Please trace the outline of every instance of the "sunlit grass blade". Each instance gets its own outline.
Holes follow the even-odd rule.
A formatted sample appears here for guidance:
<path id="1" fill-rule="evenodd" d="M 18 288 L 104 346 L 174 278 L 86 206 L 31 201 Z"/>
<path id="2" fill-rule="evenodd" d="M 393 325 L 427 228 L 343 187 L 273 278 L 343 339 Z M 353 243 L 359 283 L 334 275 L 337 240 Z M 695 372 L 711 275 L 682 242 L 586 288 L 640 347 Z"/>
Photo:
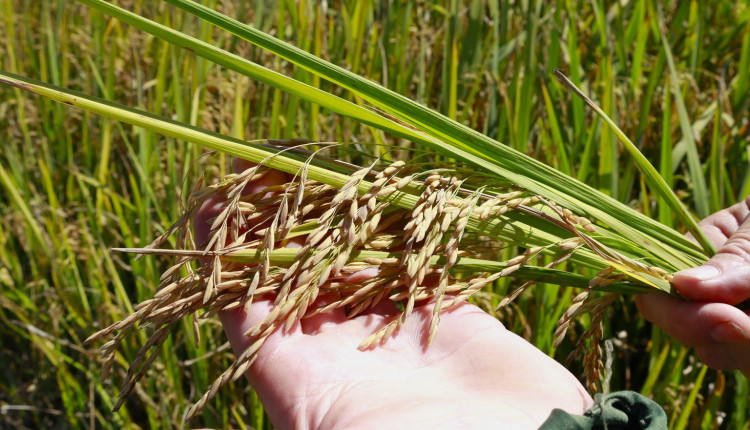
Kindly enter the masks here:
<path id="1" fill-rule="evenodd" d="M 306 164 L 306 158 L 289 151 L 279 152 L 278 148 L 264 146 L 249 142 L 243 142 L 233 138 L 161 118 L 140 110 L 130 108 L 44 83 L 0 71 L 0 83 L 5 83 L 96 114 L 124 122 L 212 149 L 258 163 L 262 163 L 269 167 L 294 174 L 306 165 L 309 178 L 339 188 L 348 182 L 350 172 L 335 171 L 330 169 L 342 167 L 334 164 L 321 167 L 317 165 L 319 159 L 314 159 L 312 164 Z M 479 231 L 496 238 L 517 243 L 526 243 L 530 245 L 545 245 L 558 242 L 567 237 L 554 234 L 555 227 L 530 216 L 519 213 L 513 215 L 514 222 L 519 224 L 510 224 L 501 219 L 493 218 L 482 222 L 476 215 L 471 215 L 467 226 L 470 230 Z M 417 202 L 418 195 L 396 190 L 389 197 L 389 202 L 396 206 L 409 209 L 414 207 Z M 595 268 L 603 268 L 606 264 L 590 251 L 580 250 L 570 260 Z M 358 187 L 361 195 L 367 192 L 372 183 L 362 180 Z M 668 285 L 657 287 L 667 292 L 671 291 Z M 625 248 L 637 252 L 637 248 Z"/>
<path id="2" fill-rule="evenodd" d="M 47 258 L 50 258 L 49 249 L 45 246 L 46 242 L 43 232 L 37 221 L 31 212 L 27 204 L 19 193 L 17 189 L 12 182 L 7 172 L 4 167 L 0 164 L 0 185 L 3 188 L 6 195 L 10 197 L 12 202 L 23 215 L 24 220 L 27 224 L 33 234 L 33 239 L 41 249 L 47 251 Z"/>
<path id="3" fill-rule="evenodd" d="M 113 16 L 178 46 L 184 47 L 207 59 L 317 104 L 343 115 L 401 137 L 426 146 L 448 156 L 482 168 L 487 172 L 500 175 L 531 191 L 554 198 L 558 202 L 583 213 L 587 213 L 627 232 L 626 237 L 643 237 L 639 245 L 648 248 L 675 267 L 686 267 L 692 264 L 652 240 L 652 236 L 683 248 L 688 252 L 694 252 L 694 247 L 677 233 L 667 230 L 658 231 L 660 225 L 622 205 L 618 208 L 627 217 L 641 217 L 630 223 L 612 217 L 613 210 L 600 210 L 582 203 L 567 193 L 558 191 L 560 181 L 574 181 L 545 165 L 520 153 L 511 152 L 517 158 L 510 168 L 498 165 L 497 161 L 486 158 L 482 150 L 466 145 L 446 145 L 440 138 L 393 121 L 364 108 L 316 88 L 304 84 L 194 38 L 190 37 L 101 0 L 80 0 L 81 2 L 106 12 Z M 546 184 L 537 183 L 528 174 L 539 176 L 539 172 L 527 164 L 546 170 L 555 178 L 545 177 Z M 646 223 L 655 229 L 648 237 L 630 225 Z M 439 115 L 399 95 L 398 100 L 404 101 L 411 107 L 417 106 L 431 115 Z M 583 192 L 593 192 L 582 184 L 577 183 Z M 498 143 L 498 148 L 513 151 Z M 359 82 L 365 80 L 353 74 Z M 374 87 L 378 91 L 384 91 L 383 87 Z M 471 130 L 477 136 L 487 138 Z"/>
<path id="4" fill-rule="evenodd" d="M 683 410 L 673 427 L 676 430 L 682 430 L 689 428 L 690 422 L 689 422 L 693 408 L 700 390 L 702 386 L 703 380 L 708 370 L 708 366 L 704 366 L 698 371 L 698 375 L 695 379 L 695 383 L 683 405 Z"/>
<path id="5" fill-rule="evenodd" d="M 673 145 L 671 131 L 672 108 L 671 102 L 672 98 L 669 91 L 665 89 L 663 98 L 664 114 L 663 112 L 660 147 L 660 174 L 667 186 L 671 188 L 673 185 L 673 176 L 674 169 L 672 165 L 672 149 Z M 664 225 L 672 226 L 674 222 L 674 218 L 668 202 L 664 199 L 658 199 L 658 218 Z"/>
<path id="6" fill-rule="evenodd" d="M 750 98 L 750 9 L 745 8 L 744 20 L 745 20 L 741 51 L 738 67 L 738 75 L 734 83 L 733 100 L 733 104 L 737 109 Z"/>
<path id="7" fill-rule="evenodd" d="M 683 141 L 687 148 L 687 160 L 693 192 L 693 198 L 697 214 L 703 219 L 710 214 L 708 190 L 691 124 L 678 82 L 677 72 L 664 23 L 661 5 L 657 5 L 658 26 L 661 32 L 661 39 L 669 72 L 669 78 L 683 136 Z M 712 255 L 715 251 L 706 239 L 695 236 L 709 255 Z M 692 227 L 688 226 L 691 232 L 695 235 Z"/>
<path id="8" fill-rule="evenodd" d="M 750 381 L 738 371 L 733 372 L 734 381 L 736 386 L 736 400 L 734 404 L 733 412 L 731 420 L 731 425 L 737 428 L 750 428 Z"/>
<path id="9" fill-rule="evenodd" d="M 516 151 L 402 96 L 255 29 L 191 1 L 183 0 L 168 0 L 173 4 L 272 52 L 326 79 L 352 91 L 382 109 L 424 131 L 411 140 L 496 174 L 532 191 L 549 197 L 573 210 L 600 220 L 625 237 L 631 238 L 637 245 L 657 255 L 678 270 L 692 266 L 706 258 L 696 251 L 694 245 L 676 232 L 610 198 L 530 157 Z M 105 9 L 119 18 L 128 13 L 105 2 L 97 0 L 80 0 L 94 7 Z M 154 25 L 128 18 L 130 23 L 145 29 Z M 691 255 L 692 263 L 682 258 L 687 255 Z M 434 137 L 430 139 L 423 138 L 427 132 Z M 669 247 L 674 247 L 680 251 L 676 254 Z"/>
<path id="10" fill-rule="evenodd" d="M 698 225 L 696 221 L 655 168 L 613 121 L 592 101 L 566 77 L 562 71 L 558 69 L 554 73 L 561 83 L 572 90 L 585 101 L 588 106 L 596 112 L 615 133 L 638 166 L 651 188 L 660 195 L 673 211 L 674 215 L 678 217 L 700 244 L 708 255 L 715 253 L 715 249 Z"/>

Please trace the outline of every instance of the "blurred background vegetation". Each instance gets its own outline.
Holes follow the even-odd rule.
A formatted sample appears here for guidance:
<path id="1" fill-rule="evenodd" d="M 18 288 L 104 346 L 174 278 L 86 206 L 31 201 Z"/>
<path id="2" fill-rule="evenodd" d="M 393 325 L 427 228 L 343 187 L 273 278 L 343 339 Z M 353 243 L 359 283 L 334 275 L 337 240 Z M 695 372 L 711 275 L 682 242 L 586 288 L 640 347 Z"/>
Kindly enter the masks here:
<path id="1" fill-rule="evenodd" d="M 205 4 L 395 90 L 537 158 L 672 226 L 674 219 L 649 192 L 616 139 L 578 99 L 555 81 L 552 71 L 559 66 L 621 126 L 699 218 L 730 205 L 750 194 L 748 154 L 750 111 L 750 1 L 486 1 L 257 1 L 203 0 Z M 98 381 L 97 346 L 81 345 L 90 333 L 127 315 L 136 303 L 150 296 L 169 260 L 112 254 L 110 247 L 143 247 L 180 215 L 186 193 L 202 174 L 210 181 L 228 170 L 227 160 L 194 146 L 1 86 L 0 97 L 0 428 L 179 428 L 183 411 L 233 359 L 217 320 L 202 321 L 200 346 L 194 345 L 188 321 L 174 331 L 154 366 L 119 412 L 110 413 L 124 369 L 118 367 L 112 380 Z M 74 2 L 63 0 L 3 0 L 0 5 L 0 68 L 244 139 L 299 137 L 344 142 L 367 152 L 373 143 L 410 145 L 233 73 Z M 739 373 L 708 370 L 691 352 L 640 318 L 631 300 L 623 297 L 611 310 L 604 333 L 616 343 L 611 390 L 634 389 L 654 398 L 668 412 L 671 428 L 750 428 L 748 382 Z M 345 92 L 159 1 L 121 0 L 116 4 L 349 99 Z M 574 291 L 542 284 L 499 317 L 510 328 L 561 361 L 573 348 L 571 340 L 554 349 L 550 334 Z M 243 380 L 222 390 L 191 426 L 272 428 L 251 388 Z M 504 280 L 475 298 L 490 312 L 514 281 Z M 144 332 L 122 343 L 117 363 L 124 367 L 147 337 Z M 709 189 L 709 201 L 692 199 L 699 181 Z M 697 155 L 703 165 L 690 170 L 686 158 Z M 669 54 L 674 57 L 674 71 L 669 72 Z"/>

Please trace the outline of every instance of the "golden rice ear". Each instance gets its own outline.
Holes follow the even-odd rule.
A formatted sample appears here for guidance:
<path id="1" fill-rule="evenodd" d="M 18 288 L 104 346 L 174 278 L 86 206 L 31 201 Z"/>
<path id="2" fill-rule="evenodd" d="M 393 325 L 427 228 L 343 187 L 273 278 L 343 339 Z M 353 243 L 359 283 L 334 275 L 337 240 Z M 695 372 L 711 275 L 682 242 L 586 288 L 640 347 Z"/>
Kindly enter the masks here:
<path id="1" fill-rule="evenodd" d="M 167 240 L 164 234 L 147 248 L 128 251 L 177 257 L 177 263 L 165 271 L 153 297 L 137 305 L 133 314 L 88 338 L 87 343 L 117 333 L 102 349 L 102 378 L 106 377 L 113 365 L 116 349 L 133 328 L 150 325 L 158 327 L 128 369 L 118 408 L 153 361 L 171 326 L 184 317 L 193 317 L 194 338 L 198 340 L 197 314 L 202 320 L 221 311 L 241 308 L 249 312 L 256 297 L 271 293 L 277 296 L 267 317 L 244 334 L 251 338 L 251 347 L 244 351 L 189 411 L 188 418 L 200 412 L 222 386 L 246 372 L 257 357 L 264 342 L 275 330 L 288 330 L 301 319 L 341 307 L 351 319 L 387 299 L 402 307 L 402 313 L 361 342 L 360 349 L 374 348 L 394 335 L 409 317 L 418 302 L 435 300 L 428 331 L 430 342 L 439 328 L 440 312 L 461 303 L 496 280 L 536 266 L 544 253 L 545 268 L 557 267 L 585 247 L 603 265 L 610 261 L 612 267 L 591 278 L 590 286 L 576 298 L 560 320 L 554 336 L 558 345 L 577 317 L 591 311 L 594 323 L 578 340 L 576 356 L 583 356 L 586 379 L 595 382 L 601 373 L 600 331 L 597 327 L 616 295 L 600 295 L 592 290 L 638 276 L 666 279 L 670 274 L 614 252 L 589 235 L 591 222 L 554 203 L 515 189 L 489 193 L 484 187 L 467 188 L 466 181 L 434 171 L 424 177 L 413 208 L 391 205 L 391 195 L 403 188 L 417 189 L 419 181 L 412 176 L 397 177 L 406 167 L 400 161 L 376 171 L 374 165 L 356 170 L 340 190 L 306 179 L 303 170 L 296 180 L 254 194 L 242 195 L 247 183 L 263 174 L 260 166 L 226 177 L 222 182 L 195 190 L 189 200 L 192 204 L 169 232 L 178 234 L 178 243 L 188 249 L 158 249 Z M 544 245 L 520 243 L 524 251 L 501 261 L 503 245 L 469 227 L 474 220 L 494 221 L 501 217 L 512 225 L 514 219 L 507 214 L 527 214 L 570 233 L 572 237 L 560 238 Z M 205 199 L 223 195 L 228 200 L 212 222 L 205 248 L 196 250 L 190 231 L 190 218 Z M 370 266 L 379 268 L 378 275 L 356 284 L 342 282 L 350 275 Z M 505 306 L 536 282 L 531 280 L 514 289 L 499 304 Z M 301 249 L 285 250 L 279 241 L 294 236 L 305 238 Z M 317 296 L 334 291 L 341 299 L 314 307 Z M 374 178 L 368 189 L 361 189 L 365 179 Z"/>

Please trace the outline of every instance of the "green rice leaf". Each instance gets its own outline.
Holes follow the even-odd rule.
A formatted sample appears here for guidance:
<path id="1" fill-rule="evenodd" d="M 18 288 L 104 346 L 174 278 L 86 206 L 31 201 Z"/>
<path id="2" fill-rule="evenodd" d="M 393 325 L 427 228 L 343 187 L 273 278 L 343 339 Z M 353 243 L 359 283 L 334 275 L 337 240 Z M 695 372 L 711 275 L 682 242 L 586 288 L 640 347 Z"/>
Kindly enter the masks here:
<path id="1" fill-rule="evenodd" d="M 4 83 L 95 114 L 114 119 L 208 148 L 268 166 L 268 167 L 295 174 L 306 164 L 309 178 L 339 188 L 349 181 L 351 171 L 342 170 L 342 166 L 333 164 L 321 167 L 317 158 L 307 164 L 307 158 L 290 151 L 280 151 L 278 147 L 265 146 L 256 142 L 248 142 L 155 116 L 146 112 L 31 79 L 0 71 L 0 83 Z M 520 213 L 513 213 L 512 223 L 505 219 L 495 217 L 481 222 L 475 214 L 470 217 L 467 228 L 501 240 L 517 243 L 542 246 L 561 241 L 570 236 L 555 234 L 560 231 L 553 225 L 541 221 L 537 218 Z M 599 270 L 608 264 L 591 251 L 581 249 L 572 256 L 571 261 Z M 417 203 L 418 195 L 402 191 L 395 191 L 388 198 L 390 203 L 401 208 L 412 209 Z M 359 187 L 360 196 L 369 190 L 371 182 L 361 181 Z"/>
<path id="2" fill-rule="evenodd" d="M 683 136 L 683 140 L 687 148 L 687 159 L 696 210 L 701 219 L 710 215 L 708 190 L 691 124 L 679 85 L 676 68 L 663 21 L 661 7 L 657 5 L 658 20 L 662 43 L 669 71 L 669 78 Z M 709 243 L 705 244 L 701 241 L 702 245 L 706 251 L 714 250 L 708 255 L 712 255 L 715 251 Z"/>
<path id="3" fill-rule="evenodd" d="M 568 79 L 561 70 L 555 69 L 555 75 L 562 84 L 574 91 L 587 105 L 599 115 L 612 130 L 630 154 L 651 188 L 659 194 L 672 210 L 673 214 L 677 216 L 701 245 L 707 255 L 715 254 L 715 249 L 698 225 L 696 221 L 656 169 L 612 120 L 589 98 Z"/>
<path id="4" fill-rule="evenodd" d="M 549 198 L 577 212 L 597 219 L 623 236 L 632 239 L 635 245 L 644 249 L 677 271 L 705 261 L 705 255 L 679 233 L 633 210 L 627 206 L 544 164 L 485 136 L 405 97 L 248 26 L 189 0 L 167 0 L 173 4 L 234 34 L 355 93 L 379 108 L 410 124 L 421 131 L 413 141 L 502 177 L 534 192 Z M 96 7 L 120 16 L 126 12 L 100 0 L 79 0 Z M 141 18 L 138 22 L 129 22 L 145 30 L 159 26 Z"/>

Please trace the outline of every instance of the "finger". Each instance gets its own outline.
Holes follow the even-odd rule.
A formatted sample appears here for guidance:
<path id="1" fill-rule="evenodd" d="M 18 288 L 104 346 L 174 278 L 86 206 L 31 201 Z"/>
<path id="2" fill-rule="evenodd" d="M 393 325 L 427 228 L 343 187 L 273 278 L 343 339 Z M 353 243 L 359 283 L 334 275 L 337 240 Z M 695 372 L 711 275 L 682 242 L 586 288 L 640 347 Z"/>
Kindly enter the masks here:
<path id="1" fill-rule="evenodd" d="M 356 284 L 361 283 L 378 275 L 380 271 L 378 267 L 371 267 L 359 271 L 352 274 L 343 279 L 342 282 L 346 284 Z"/>
<path id="2" fill-rule="evenodd" d="M 255 340 L 245 335 L 246 332 L 265 319 L 270 313 L 273 308 L 273 302 L 274 296 L 269 295 L 259 299 L 255 299 L 247 312 L 242 307 L 226 311 L 219 312 L 219 316 L 223 326 L 226 335 L 236 355 L 238 356 L 254 342 Z M 291 326 L 289 330 L 285 331 L 278 329 L 271 334 L 265 341 L 263 346 L 259 352 L 259 357 L 263 354 L 264 350 L 279 343 L 280 338 L 298 336 L 301 332 L 300 325 L 297 323 Z"/>
<path id="3" fill-rule="evenodd" d="M 241 193 L 243 196 L 260 192 L 270 186 L 279 185 L 288 182 L 289 176 L 284 172 L 272 169 L 266 171 L 263 176 L 249 183 Z M 232 161 L 232 168 L 235 173 L 240 173 L 256 165 L 257 164 L 240 158 L 234 158 Z M 266 195 L 265 197 L 270 197 L 270 195 Z"/>
<path id="4" fill-rule="evenodd" d="M 302 320 L 302 329 L 304 334 L 314 335 L 329 328 L 332 328 L 342 324 L 348 320 L 344 307 L 337 307 Z M 377 267 L 371 267 L 354 273 L 342 279 L 341 282 L 347 284 L 357 284 L 362 283 L 376 276 L 381 272 Z M 374 306 L 359 314 L 360 315 L 377 314 L 383 316 L 389 316 L 398 312 L 394 303 L 389 300 L 385 299 Z M 342 299 L 340 295 L 332 293 L 318 298 L 312 308 L 315 309 Z"/>
<path id="5" fill-rule="evenodd" d="M 699 226 L 709 240 L 716 248 L 720 248 L 733 234 L 750 214 L 750 196 L 743 201 L 709 216 L 699 222 Z M 693 241 L 692 234 L 687 235 Z"/>
<path id="6" fill-rule="evenodd" d="M 210 234 L 211 220 L 218 216 L 223 208 L 223 204 L 227 200 L 223 197 L 219 196 L 211 196 L 206 199 L 194 216 L 193 222 L 195 237 L 198 244 L 201 244 L 207 240 Z"/>
<path id="7" fill-rule="evenodd" d="M 673 281 L 676 289 L 684 296 L 693 301 L 726 303 L 734 305 L 742 302 L 750 297 L 750 218 L 739 206 L 734 212 L 725 213 L 723 217 L 716 214 L 715 218 L 708 220 L 711 227 L 722 234 L 729 234 L 729 238 L 721 246 L 716 253 L 708 262 L 701 266 L 676 273 Z M 740 215 L 745 215 L 744 219 L 738 220 Z M 746 210 L 748 204 L 743 204 Z"/>
<path id="8" fill-rule="evenodd" d="M 226 199 L 220 196 L 213 196 L 206 199 L 194 216 L 194 230 L 198 244 L 203 242 L 208 238 L 210 231 L 211 220 L 220 214 Z M 277 170 L 269 170 L 260 178 L 246 185 L 241 194 L 245 195 L 257 193 L 270 186 L 283 184 L 287 182 L 287 177 L 285 173 Z M 235 157 L 232 161 L 232 168 L 235 173 L 239 173 L 256 165 L 256 164 L 246 160 Z"/>
<path id="9" fill-rule="evenodd" d="M 702 229 L 707 230 L 711 238 L 715 240 L 714 244 L 720 247 L 730 238 L 734 236 L 740 230 L 747 220 L 750 213 L 750 197 L 747 199 L 729 208 L 714 214 L 708 217 L 699 223 Z"/>
<path id="10" fill-rule="evenodd" d="M 322 331 L 328 327 L 339 325 L 347 320 L 346 314 L 343 308 L 337 307 L 314 315 L 309 317 L 304 318 L 300 321 L 303 333 L 307 335 L 315 335 Z M 340 295 L 334 292 L 318 297 L 309 309 L 318 309 L 325 306 L 340 300 Z"/>
<path id="11" fill-rule="evenodd" d="M 375 305 L 363 312 L 361 315 L 379 315 L 385 317 L 390 317 L 400 313 L 395 303 L 386 298 L 381 301 Z"/>
<path id="12" fill-rule="evenodd" d="M 731 344 L 745 344 L 750 345 L 750 316 L 744 312 L 732 306 L 720 303 L 705 303 L 689 302 L 676 299 L 660 294 L 637 295 L 636 302 L 640 311 L 646 318 L 662 328 L 666 332 L 680 342 L 692 347 L 710 347 Z M 740 367 L 741 363 L 737 362 L 734 368 Z"/>
<path id="13" fill-rule="evenodd" d="M 399 313 L 395 303 L 386 297 L 376 304 L 360 313 L 359 315 L 369 315 L 390 316 Z M 348 284 L 355 284 L 364 282 L 367 280 L 376 276 L 380 273 L 380 269 L 376 267 L 371 267 L 359 271 L 347 277 L 342 281 Z"/>
<path id="14" fill-rule="evenodd" d="M 389 316 L 398 313 L 395 303 L 390 300 L 386 297 L 376 304 L 358 314 L 359 315 L 377 314 L 383 316 Z M 371 278 L 378 276 L 380 272 L 380 269 L 376 267 L 371 267 L 359 271 L 345 278 L 343 282 L 347 284 L 355 284 L 362 283 Z"/>
<path id="15" fill-rule="evenodd" d="M 238 157 L 234 157 L 232 160 L 232 169 L 234 173 L 240 173 L 248 169 L 257 165 L 258 164 Z"/>
<path id="16" fill-rule="evenodd" d="M 712 368 L 720 370 L 740 370 L 747 376 L 750 372 L 750 342 L 738 344 L 727 344 L 704 346 L 696 348 L 696 353 L 705 364 Z"/>

